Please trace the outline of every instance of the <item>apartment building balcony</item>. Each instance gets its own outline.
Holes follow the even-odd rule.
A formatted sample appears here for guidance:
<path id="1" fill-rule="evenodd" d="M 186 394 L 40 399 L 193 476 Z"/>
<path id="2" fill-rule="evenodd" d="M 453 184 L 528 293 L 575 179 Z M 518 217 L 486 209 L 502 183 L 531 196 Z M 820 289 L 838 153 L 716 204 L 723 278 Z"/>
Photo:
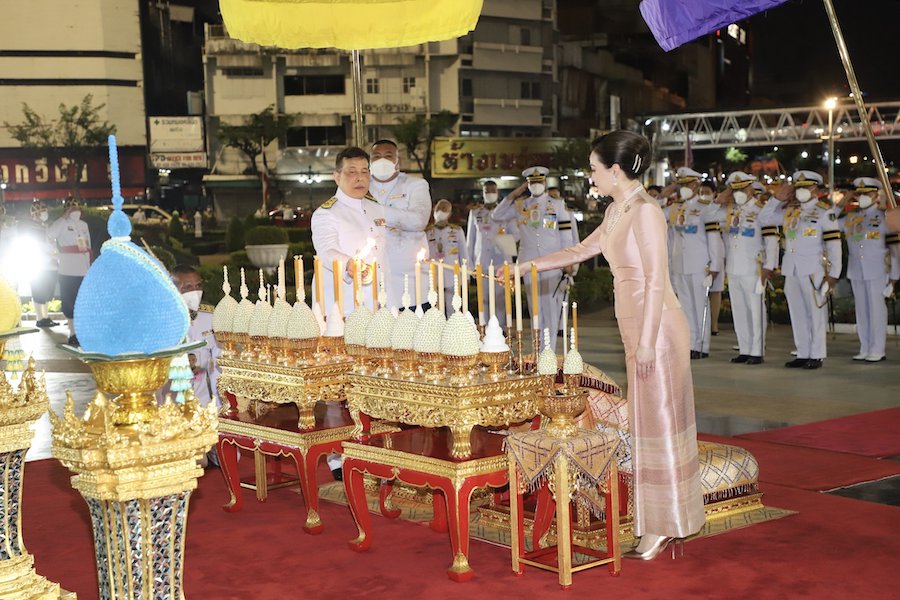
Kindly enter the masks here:
<path id="1" fill-rule="evenodd" d="M 481 70 L 529 73 L 541 73 L 543 69 L 544 48 L 540 46 L 529 46 L 480 42 L 475 42 L 473 46 L 472 59 L 472 68 Z"/>
<path id="2" fill-rule="evenodd" d="M 542 126 L 542 117 L 543 101 L 539 99 L 511 99 L 473 98 L 473 104 L 474 110 L 471 123 L 478 125 Z"/>
<path id="3" fill-rule="evenodd" d="M 485 0 L 481 14 L 485 17 L 497 17 L 510 19 L 527 20 L 540 20 L 544 17 L 545 13 L 542 0 Z"/>

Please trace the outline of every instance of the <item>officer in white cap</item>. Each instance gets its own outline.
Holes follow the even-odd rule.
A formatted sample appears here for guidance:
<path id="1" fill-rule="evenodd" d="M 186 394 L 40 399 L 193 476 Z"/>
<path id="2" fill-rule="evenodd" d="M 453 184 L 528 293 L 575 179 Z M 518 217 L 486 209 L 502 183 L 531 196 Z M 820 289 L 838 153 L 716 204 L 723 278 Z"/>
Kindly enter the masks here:
<path id="1" fill-rule="evenodd" d="M 884 360 L 887 329 L 887 310 L 885 299 L 893 294 L 894 285 L 900 277 L 900 259 L 896 251 L 900 247 L 896 234 L 891 234 L 886 227 L 884 209 L 878 204 L 883 184 L 876 179 L 864 176 L 853 180 L 854 192 L 845 195 L 842 202 L 848 210 L 840 222 L 847 242 L 848 258 L 846 275 L 851 284 L 855 301 L 857 331 L 860 342 L 860 352 L 852 358 L 856 361 L 877 362 Z M 893 253 L 888 249 L 892 246 L 896 248 Z"/>
<path id="2" fill-rule="evenodd" d="M 469 260 L 465 234 L 460 226 L 449 222 L 452 212 L 452 205 L 449 200 L 441 199 L 435 205 L 433 214 L 435 222 L 426 228 L 426 235 L 429 247 L 429 255 L 432 260 L 443 260 L 444 264 L 452 266 Z M 453 277 L 444 277 L 444 302 L 445 316 L 450 316 L 454 311 L 452 300 L 456 290 Z M 464 287 L 465 282 L 461 282 Z"/>
<path id="3" fill-rule="evenodd" d="M 492 218 L 496 221 L 517 220 L 520 239 L 519 246 L 519 261 L 527 261 L 572 246 L 579 242 L 577 228 L 574 219 L 567 209 L 562 199 L 552 197 L 546 193 L 546 179 L 549 169 L 541 166 L 533 166 L 523 171 L 522 176 L 526 178 L 526 183 L 509 194 L 493 211 Z M 565 276 L 574 272 L 568 268 L 542 272 L 538 275 L 540 299 L 532 298 L 532 287 L 529 273 L 523 273 L 530 311 L 539 303 L 539 327 L 552 331 L 551 342 L 554 352 L 558 333 L 566 282 Z M 530 196 L 522 198 L 526 185 Z"/>
<path id="4" fill-rule="evenodd" d="M 766 207 L 767 202 L 759 197 L 759 183 L 756 178 L 744 172 L 737 171 L 730 174 L 726 181 L 728 188 L 719 195 L 725 208 L 722 229 L 725 242 L 725 272 L 728 278 L 733 321 L 738 343 L 739 355 L 731 359 L 731 362 L 755 365 L 763 362 L 766 317 L 764 292 L 767 279 L 764 274 L 774 271 L 778 261 L 777 228 L 774 229 L 776 244 L 771 252 L 766 252 L 760 215 Z M 776 206 L 779 201 L 773 200 Z"/>
<path id="5" fill-rule="evenodd" d="M 471 209 L 469 213 L 466 234 L 468 255 L 473 263 L 470 267 L 480 263 L 485 271 L 492 262 L 497 269 L 506 261 L 512 263 L 517 253 L 515 238 L 517 226 L 516 219 L 500 222 L 495 221 L 491 215 L 498 202 L 499 194 L 496 182 L 489 180 L 484 183 L 482 189 L 483 204 Z M 505 302 L 496 303 L 495 312 L 501 327 L 506 327 Z M 484 294 L 484 306 L 478 308 L 486 317 L 488 310 L 488 294 Z M 502 297 L 503 287 L 495 283 L 495 291 L 498 297 Z"/>
<path id="6" fill-rule="evenodd" d="M 76 198 L 70 197 L 65 202 L 66 209 L 64 215 L 49 226 L 47 233 L 48 238 L 56 242 L 58 250 L 58 277 L 63 315 L 67 317 L 70 334 L 67 344 L 77 347 L 78 341 L 75 335 L 74 318 L 74 305 L 81 284 L 90 266 L 93 257 L 92 253 L 90 232 L 88 226 L 81 218 L 81 204 Z"/>
<path id="7" fill-rule="evenodd" d="M 710 338 L 710 319 L 708 294 L 718 273 L 724 269 L 724 244 L 720 233 L 721 207 L 713 202 L 708 196 L 701 198 L 699 194 L 702 175 L 690 168 L 682 167 L 678 169 L 675 186 L 669 186 L 667 190 L 677 186 L 680 202 L 672 203 L 669 212 L 669 224 L 674 232 L 670 262 L 672 284 L 681 303 L 689 324 L 691 333 L 691 359 L 708 358 Z"/>
<path id="8" fill-rule="evenodd" d="M 779 204 L 766 212 L 763 225 L 769 227 L 782 226 L 784 237 L 784 253 L 781 264 L 781 271 L 785 278 L 784 288 L 798 358 L 784 363 L 787 368 L 819 369 L 826 356 L 826 332 L 828 316 L 828 296 L 834 288 L 842 270 L 842 251 L 836 211 L 827 200 L 818 201 L 823 180 L 820 174 L 807 170 L 801 170 L 792 174 L 793 185 L 781 185 L 775 194 Z"/>

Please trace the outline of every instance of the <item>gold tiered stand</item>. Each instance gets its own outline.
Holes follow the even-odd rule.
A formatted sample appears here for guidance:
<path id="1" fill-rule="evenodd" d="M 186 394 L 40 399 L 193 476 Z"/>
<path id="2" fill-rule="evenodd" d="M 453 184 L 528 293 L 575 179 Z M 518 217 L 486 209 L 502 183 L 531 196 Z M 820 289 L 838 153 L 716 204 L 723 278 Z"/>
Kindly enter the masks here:
<path id="1" fill-rule="evenodd" d="M 0 497 L 4 500 L 0 505 L 0 535 L 5 542 L 4 547 L 0 552 L 0 598 L 15 600 L 76 599 L 76 594 L 61 589 L 59 584 L 49 581 L 35 572 L 33 556 L 27 552 L 22 539 L 21 522 L 21 500 L 24 471 L 24 458 L 34 436 L 32 425 L 48 408 L 49 403 L 43 378 L 35 375 L 34 360 L 30 359 L 24 372 L 18 390 L 14 390 L 0 370 Z M 0 339 L 0 355 L 6 340 Z"/>
<path id="2" fill-rule="evenodd" d="M 183 599 L 184 550 L 189 497 L 203 471 L 197 462 L 217 440 L 215 405 L 204 408 L 191 398 L 182 405 L 169 401 L 158 407 L 154 394 L 166 381 L 171 360 L 170 356 L 130 360 L 86 361 L 91 368 L 100 392 L 89 405 L 83 419 L 75 416 L 73 399 L 69 396 L 62 418 L 51 412 L 54 455 L 74 473 L 72 484 L 83 496 L 88 504 L 94 533 L 100 599 L 166 598 Z M 104 394 L 115 395 L 108 401 Z"/>

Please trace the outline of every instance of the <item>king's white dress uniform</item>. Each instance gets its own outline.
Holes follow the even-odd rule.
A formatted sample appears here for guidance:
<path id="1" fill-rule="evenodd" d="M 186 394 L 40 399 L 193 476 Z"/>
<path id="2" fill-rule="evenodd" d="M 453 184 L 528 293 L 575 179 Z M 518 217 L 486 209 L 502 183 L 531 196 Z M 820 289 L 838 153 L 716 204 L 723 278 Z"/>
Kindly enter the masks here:
<path id="1" fill-rule="evenodd" d="M 506 221 L 495 221 L 491 215 L 494 206 L 481 205 L 469 211 L 466 236 L 470 265 L 474 270 L 474 265 L 480 263 L 485 273 L 492 262 L 497 269 L 506 261 L 511 261 L 514 257 L 506 255 L 497 245 L 496 241 L 499 235 L 510 235 L 517 238 L 517 225 L 515 219 Z M 506 327 L 505 302 L 495 304 L 495 313 L 501 327 Z M 484 306 L 479 308 L 487 318 L 489 307 L 488 292 L 484 292 Z M 497 298 L 502 298 L 504 293 L 503 287 L 499 283 L 495 283 L 495 293 Z M 486 286 L 491 284 L 485 281 Z"/>
<path id="2" fill-rule="evenodd" d="M 670 263 L 672 284 L 681 303 L 690 327 L 691 337 L 691 348 L 693 352 L 708 353 L 710 340 L 710 323 L 707 290 L 712 281 L 707 281 L 708 272 L 722 272 L 724 265 L 724 246 L 720 233 L 721 207 L 713 202 L 706 202 L 695 196 L 681 203 L 673 204 L 668 210 L 669 225 L 673 232 Z"/>
<path id="3" fill-rule="evenodd" d="M 386 288 L 389 306 L 401 307 L 404 275 L 408 275 L 411 298 L 415 299 L 415 265 L 417 256 L 423 249 L 428 250 L 425 230 L 432 212 L 432 203 L 428 183 L 424 179 L 411 177 L 401 172 L 393 180 L 382 182 L 370 177 L 369 192 L 383 208 L 386 230 L 386 258 L 390 263 L 390 279 L 386 280 Z M 427 297 L 427 282 L 422 280 L 422 299 Z"/>
<path id="4" fill-rule="evenodd" d="M 848 212 L 841 223 L 847 242 L 848 259 L 846 276 L 850 280 L 855 301 L 857 331 L 860 342 L 860 352 L 854 359 L 876 362 L 884 359 L 887 330 L 887 307 L 885 301 L 886 289 L 889 283 L 900 279 L 900 259 L 896 250 L 900 248 L 896 234 L 891 234 L 886 226 L 884 211 L 876 203 L 865 209 L 857 208 Z"/>
<path id="5" fill-rule="evenodd" d="M 764 226 L 782 226 L 784 241 L 784 253 L 781 263 L 781 271 L 785 278 L 784 290 L 788 305 L 798 360 L 826 358 L 826 333 L 828 316 L 825 277 L 839 278 L 842 267 L 842 251 L 836 213 L 829 204 L 813 199 L 799 206 L 785 207 L 779 205 L 766 215 Z"/>
<path id="6" fill-rule="evenodd" d="M 213 401 L 218 407 L 220 403 L 217 391 L 217 382 L 220 372 L 217 361 L 221 353 L 213 334 L 213 307 L 206 305 L 201 305 L 195 318 L 191 321 L 187 337 L 192 341 L 205 341 L 207 345 L 189 352 L 195 356 L 196 369 L 192 383 L 195 396 L 203 407 Z"/>
<path id="7" fill-rule="evenodd" d="M 312 239 L 316 254 L 321 260 L 324 279 L 322 283 L 324 300 L 320 304 L 325 318 L 334 300 L 333 273 L 334 259 L 339 260 L 342 273 L 345 317 L 353 311 L 354 304 L 351 278 L 347 275 L 345 267 L 348 260 L 359 255 L 366 245 L 369 238 L 375 239 L 375 244 L 367 259 L 368 264 L 376 259 L 379 280 L 384 276 L 386 284 L 391 281 L 392 264 L 386 260 L 386 240 L 384 208 L 377 202 L 369 197 L 360 200 L 350 197 L 338 188 L 335 195 L 314 211 L 311 220 Z M 373 293 L 370 284 L 361 286 L 363 301 L 371 311 L 374 307 Z M 313 299 L 317 301 L 315 287 L 313 285 Z"/>
<path id="8" fill-rule="evenodd" d="M 500 223 L 516 219 L 519 235 L 519 262 L 524 262 L 577 244 L 579 240 L 576 224 L 562 199 L 554 199 L 545 192 L 537 197 L 532 196 L 518 202 L 505 197 L 492 212 L 492 218 Z M 539 326 L 541 330 L 548 329 L 551 333 L 551 343 L 555 351 L 565 289 L 562 269 L 558 269 L 538 273 L 539 299 L 532 298 L 531 272 L 522 273 L 529 306 L 534 307 L 539 302 Z"/>
<path id="9" fill-rule="evenodd" d="M 426 234 L 430 255 L 433 260 L 443 260 L 445 265 L 462 264 L 463 259 L 467 261 L 470 273 L 474 272 L 468 253 L 465 233 L 460 226 L 443 222 L 445 223 L 430 225 L 426 230 Z M 444 307 L 445 315 L 448 316 L 453 313 L 452 299 L 454 294 L 454 280 L 453 273 L 448 270 L 444 274 Z M 466 282 L 460 282 L 464 287 Z"/>

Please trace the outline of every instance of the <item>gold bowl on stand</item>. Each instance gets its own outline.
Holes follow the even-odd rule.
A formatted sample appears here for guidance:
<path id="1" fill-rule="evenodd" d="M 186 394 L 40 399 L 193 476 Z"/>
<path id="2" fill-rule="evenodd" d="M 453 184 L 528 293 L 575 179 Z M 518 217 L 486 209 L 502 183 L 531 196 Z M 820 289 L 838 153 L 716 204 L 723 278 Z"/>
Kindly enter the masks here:
<path id="1" fill-rule="evenodd" d="M 368 356 L 376 361 L 375 372 L 378 375 L 382 375 L 386 376 L 392 374 L 394 370 L 394 350 L 389 347 L 367 347 Z"/>
<path id="2" fill-rule="evenodd" d="M 450 372 L 450 380 L 457 382 L 467 382 L 472 376 L 473 372 L 477 367 L 479 363 L 479 353 L 467 356 L 445 355 L 445 360 Z"/>
<path id="3" fill-rule="evenodd" d="M 225 357 L 230 358 L 235 357 L 237 353 L 236 342 L 236 333 L 222 331 L 220 332 L 215 332 L 214 336 L 218 344 L 222 349 Z"/>
<path id="4" fill-rule="evenodd" d="M 587 409 L 587 392 L 579 387 L 575 389 L 563 389 L 553 390 L 546 394 L 538 396 L 538 408 L 542 415 L 550 419 L 544 431 L 550 436 L 562 438 L 571 437 L 577 434 L 578 428 L 576 420 Z"/>
<path id="5" fill-rule="evenodd" d="M 90 361 L 88 364 L 95 378 L 97 387 L 103 393 L 117 396 L 111 401 L 115 408 L 113 412 L 113 421 L 115 425 L 132 426 L 149 421 L 151 416 L 157 409 L 157 401 L 155 392 L 167 382 L 172 356 L 163 358 L 151 358 L 117 361 Z"/>
<path id="6" fill-rule="evenodd" d="M 446 361 L 444 355 L 438 352 L 416 352 L 416 356 L 421 367 L 421 373 L 426 381 L 431 381 L 441 379 L 444 374 Z"/>
<path id="7" fill-rule="evenodd" d="M 260 362 L 268 362 L 270 354 L 270 338 L 263 336 L 249 336 L 252 348 L 253 360 Z"/>
<path id="8" fill-rule="evenodd" d="M 318 339 L 318 349 L 319 353 L 331 356 L 338 355 L 343 355 L 345 346 L 343 336 L 324 336 L 319 338 Z"/>
<path id="9" fill-rule="evenodd" d="M 505 352 L 481 352 L 479 356 L 481 362 L 487 369 L 489 375 L 494 378 L 498 378 L 505 374 L 506 366 L 509 364 L 510 356 L 509 350 Z"/>
<path id="10" fill-rule="evenodd" d="M 286 351 L 289 357 L 289 365 L 293 365 L 297 366 L 311 362 L 313 359 L 319 343 L 319 338 L 307 338 L 305 339 L 287 339 Z"/>
<path id="11" fill-rule="evenodd" d="M 393 349 L 394 356 L 395 372 L 400 375 L 406 377 L 414 377 L 418 375 L 417 360 L 417 356 L 414 350 L 410 349 Z"/>

